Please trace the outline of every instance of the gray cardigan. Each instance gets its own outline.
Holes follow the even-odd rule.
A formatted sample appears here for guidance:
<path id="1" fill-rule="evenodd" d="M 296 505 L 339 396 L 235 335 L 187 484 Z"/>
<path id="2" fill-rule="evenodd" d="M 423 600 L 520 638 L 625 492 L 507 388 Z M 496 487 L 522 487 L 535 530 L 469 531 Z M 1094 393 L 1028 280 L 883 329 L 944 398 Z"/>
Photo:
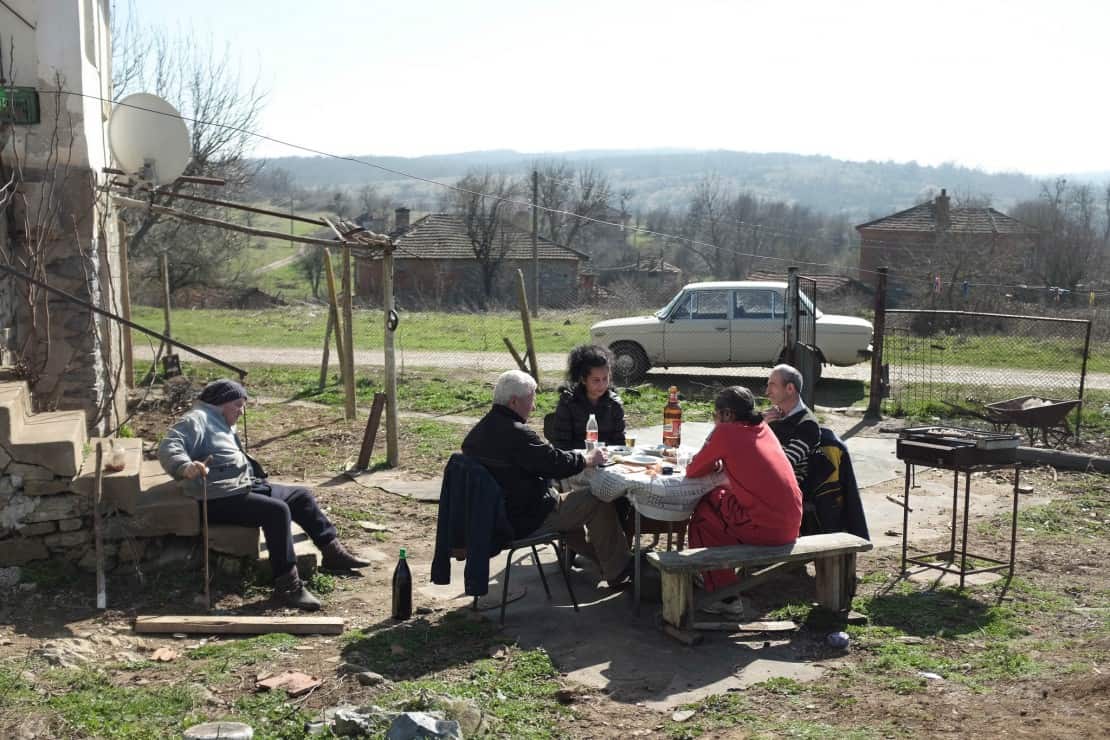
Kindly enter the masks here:
<path id="1" fill-rule="evenodd" d="M 210 457 L 207 490 L 208 499 L 222 498 L 249 492 L 254 477 L 262 478 L 266 475 L 243 450 L 234 427 L 230 427 L 218 407 L 198 401 L 193 408 L 168 430 L 159 446 L 159 460 L 164 470 L 175 479 L 182 480 L 181 468 L 193 461 L 204 461 Z M 197 499 L 202 497 L 202 480 L 198 478 L 183 481 L 186 494 Z"/>

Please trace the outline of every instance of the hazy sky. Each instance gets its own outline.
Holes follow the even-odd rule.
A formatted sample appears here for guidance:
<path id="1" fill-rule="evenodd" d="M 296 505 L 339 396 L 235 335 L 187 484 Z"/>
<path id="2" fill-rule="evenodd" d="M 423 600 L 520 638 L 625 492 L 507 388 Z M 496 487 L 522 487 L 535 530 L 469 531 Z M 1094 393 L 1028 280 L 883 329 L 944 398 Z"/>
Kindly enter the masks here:
<path id="1" fill-rule="evenodd" d="M 1110 170 L 1110 97 L 1106 93 L 1110 68 L 1110 3 L 1099 0 L 750 1 L 746 0 L 388 0 L 135 0 L 143 22 L 190 29 L 221 47 L 226 43 L 247 76 L 256 74 L 270 94 L 260 130 L 269 136 L 336 153 L 409 156 L 502 148 L 530 152 L 554 152 L 578 149 L 671 147 L 828 155 L 851 160 L 950 161 L 994 171 L 1020 170 L 1034 174 Z M 266 142 L 255 153 L 272 157 L 299 152 Z"/>

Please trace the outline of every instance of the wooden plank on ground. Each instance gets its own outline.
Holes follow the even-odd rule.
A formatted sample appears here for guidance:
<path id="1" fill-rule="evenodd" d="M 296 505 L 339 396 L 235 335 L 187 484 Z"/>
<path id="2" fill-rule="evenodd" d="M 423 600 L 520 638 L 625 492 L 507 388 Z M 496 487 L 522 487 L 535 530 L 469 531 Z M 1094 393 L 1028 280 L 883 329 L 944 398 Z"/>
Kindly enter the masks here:
<path id="1" fill-rule="evenodd" d="M 375 393 L 371 410 L 357 461 L 355 466 L 357 470 L 364 470 L 368 468 L 380 422 L 381 417 L 386 401 L 386 395 L 382 393 Z"/>
<path id="2" fill-rule="evenodd" d="M 692 627 L 696 630 L 720 630 L 732 632 L 778 632 L 793 631 L 797 629 L 796 623 L 788 621 L 763 621 L 744 623 L 738 623 L 734 621 L 715 621 L 695 622 Z"/>
<path id="3" fill-rule="evenodd" d="M 148 615 L 135 617 L 134 630 L 140 633 L 171 633 L 246 634 L 283 633 L 294 634 L 341 634 L 345 627 L 345 619 L 338 617 L 302 616 L 290 617 L 242 616 L 155 616 Z"/>

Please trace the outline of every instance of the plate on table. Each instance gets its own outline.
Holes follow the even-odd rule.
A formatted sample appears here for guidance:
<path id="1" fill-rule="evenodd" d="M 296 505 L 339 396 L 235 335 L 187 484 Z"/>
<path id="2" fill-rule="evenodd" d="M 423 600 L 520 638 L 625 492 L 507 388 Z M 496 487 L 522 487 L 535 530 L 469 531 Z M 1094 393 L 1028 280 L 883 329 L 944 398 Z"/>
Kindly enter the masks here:
<path id="1" fill-rule="evenodd" d="M 623 445 L 609 445 L 604 449 L 609 453 L 617 455 L 627 455 L 633 452 L 631 448 Z"/>
<path id="2" fill-rule="evenodd" d="M 633 454 L 620 457 L 619 462 L 627 464 L 642 465 L 648 466 L 656 464 L 659 460 L 658 458 L 644 454 Z"/>

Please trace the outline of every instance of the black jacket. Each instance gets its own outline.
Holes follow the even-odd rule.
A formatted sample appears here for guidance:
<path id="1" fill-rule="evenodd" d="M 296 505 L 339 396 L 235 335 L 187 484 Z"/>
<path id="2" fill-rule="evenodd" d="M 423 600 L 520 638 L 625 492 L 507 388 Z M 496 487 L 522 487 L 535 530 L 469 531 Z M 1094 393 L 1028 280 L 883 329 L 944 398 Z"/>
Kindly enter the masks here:
<path id="1" fill-rule="evenodd" d="M 517 539 L 536 531 L 555 506 L 555 498 L 550 489 L 550 479 L 564 479 L 581 472 L 585 466 L 585 459 L 579 454 L 560 450 L 545 442 L 527 426 L 522 418 L 506 406 L 495 404 L 491 409 L 467 435 L 462 444 L 462 453 L 478 458 L 491 472 L 503 490 L 508 517 Z"/>
<path id="2" fill-rule="evenodd" d="M 585 440 L 585 429 L 590 413 L 595 414 L 599 429 L 599 442 L 612 445 L 623 445 L 625 438 L 625 422 L 622 402 L 617 394 L 610 388 L 594 405 L 588 400 L 584 385 L 578 382 L 573 388 L 561 387 L 553 422 L 550 429 L 549 440 L 554 446 L 564 450 L 583 449 Z"/>
<path id="3" fill-rule="evenodd" d="M 830 428 L 820 428 L 820 446 L 810 458 L 809 475 L 803 486 L 804 510 L 802 534 L 814 534 L 844 531 L 869 540 L 869 532 L 863 507 L 851 460 L 847 446 Z"/>
<path id="4" fill-rule="evenodd" d="M 466 564 L 464 571 L 465 594 L 472 596 L 482 596 L 488 592 L 489 570 L 489 559 L 503 549 L 513 537 L 513 531 L 507 517 L 501 488 L 486 468 L 476 459 L 456 453 L 449 460 L 445 469 L 439 502 L 436 539 L 431 571 L 432 583 L 444 585 L 451 582 L 451 558 L 453 551 L 465 549 Z"/>

